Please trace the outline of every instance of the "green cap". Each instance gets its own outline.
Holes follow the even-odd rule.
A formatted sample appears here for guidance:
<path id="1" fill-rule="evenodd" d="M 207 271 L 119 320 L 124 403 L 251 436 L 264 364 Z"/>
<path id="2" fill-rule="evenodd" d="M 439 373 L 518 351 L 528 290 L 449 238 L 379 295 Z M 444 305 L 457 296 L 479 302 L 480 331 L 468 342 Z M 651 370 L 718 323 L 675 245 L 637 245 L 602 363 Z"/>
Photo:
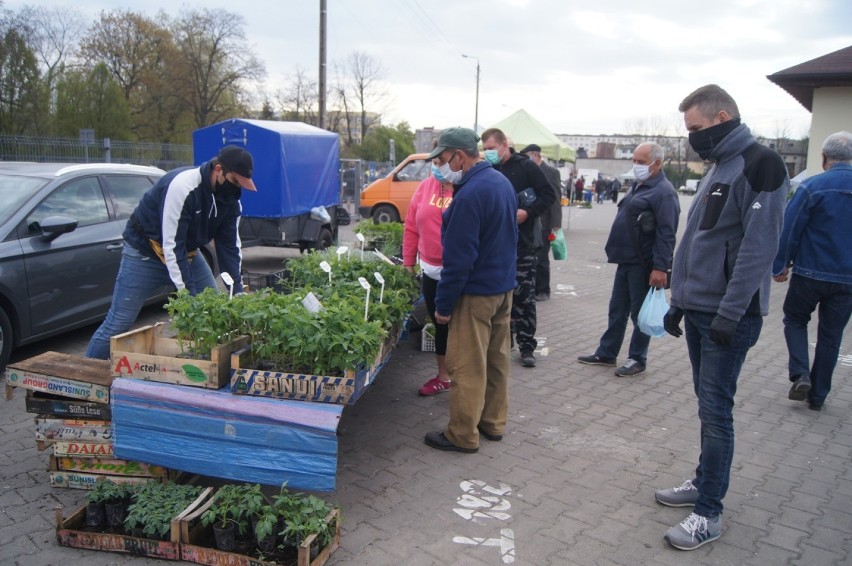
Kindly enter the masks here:
<path id="1" fill-rule="evenodd" d="M 448 149 L 461 149 L 476 150 L 478 146 L 479 137 L 472 129 L 459 127 L 445 128 L 440 134 L 437 145 L 427 158 L 430 160 L 435 158 Z"/>

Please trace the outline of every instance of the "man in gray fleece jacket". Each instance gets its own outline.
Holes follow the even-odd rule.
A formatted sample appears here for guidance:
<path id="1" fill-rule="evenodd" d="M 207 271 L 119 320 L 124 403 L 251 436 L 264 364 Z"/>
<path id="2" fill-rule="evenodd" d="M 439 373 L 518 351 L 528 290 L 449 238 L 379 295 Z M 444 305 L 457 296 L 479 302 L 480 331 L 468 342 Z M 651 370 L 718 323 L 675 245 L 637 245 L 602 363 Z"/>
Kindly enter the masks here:
<path id="1" fill-rule="evenodd" d="M 681 336 L 680 320 L 684 321 L 689 356 L 692 367 L 694 389 L 698 399 L 701 451 L 694 478 L 675 488 L 656 491 L 656 500 L 663 505 L 694 508 L 689 517 L 666 532 L 665 539 L 676 548 L 689 551 L 720 538 L 722 502 L 728 488 L 734 446 L 733 409 L 737 380 L 748 350 L 757 342 L 768 307 L 772 263 L 778 247 L 789 180 L 783 159 L 775 152 L 757 143 L 747 126 L 741 123 L 735 100 L 718 85 L 706 85 L 689 94 L 680 104 L 691 146 L 702 159 L 713 163 L 701 181 L 688 214 L 686 229 L 674 257 L 671 287 L 671 307 L 663 322 L 667 331 L 675 337 Z"/>

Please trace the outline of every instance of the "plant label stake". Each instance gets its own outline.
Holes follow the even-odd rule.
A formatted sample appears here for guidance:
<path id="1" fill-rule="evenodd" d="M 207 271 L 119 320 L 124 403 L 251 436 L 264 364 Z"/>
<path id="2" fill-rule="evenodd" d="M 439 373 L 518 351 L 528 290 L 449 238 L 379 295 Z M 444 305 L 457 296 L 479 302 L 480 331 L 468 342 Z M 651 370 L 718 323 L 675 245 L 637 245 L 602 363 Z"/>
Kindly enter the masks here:
<path id="1" fill-rule="evenodd" d="M 220 276 L 225 284 L 229 287 L 229 299 L 233 299 L 233 289 L 234 281 L 230 274 L 226 272 L 221 272 Z"/>
<path id="2" fill-rule="evenodd" d="M 377 282 L 381 284 L 380 297 L 380 303 L 384 302 L 383 301 L 383 293 L 385 286 L 385 280 L 384 280 L 382 275 L 378 272 L 374 272 L 374 276 Z"/>
<path id="3" fill-rule="evenodd" d="M 356 236 L 360 243 L 360 260 L 363 261 L 364 248 L 365 242 L 365 238 L 362 233 L 357 233 Z"/>
<path id="4" fill-rule="evenodd" d="M 313 313 L 317 313 L 324 308 L 316 296 L 311 292 L 309 292 L 302 301 L 302 305 L 309 311 Z"/>
<path id="5" fill-rule="evenodd" d="M 349 249 L 348 246 L 341 246 L 336 249 L 338 264 L 340 260 L 340 259 L 343 254 L 348 254 Z"/>
<path id="6" fill-rule="evenodd" d="M 358 281 L 362 287 L 366 290 L 365 311 L 364 320 L 367 321 L 368 319 L 369 302 L 370 296 L 370 291 L 371 287 L 369 282 L 363 277 L 359 277 Z"/>
<path id="7" fill-rule="evenodd" d="M 386 256 L 379 251 L 378 250 L 374 250 L 373 252 L 377 257 L 383 261 L 384 261 L 390 265 L 395 265 L 393 261 L 392 261 Z"/>
<path id="8" fill-rule="evenodd" d="M 323 260 L 319 265 L 322 270 L 328 274 L 329 285 L 330 284 L 331 284 L 332 277 L 331 272 L 331 267 L 327 262 Z"/>

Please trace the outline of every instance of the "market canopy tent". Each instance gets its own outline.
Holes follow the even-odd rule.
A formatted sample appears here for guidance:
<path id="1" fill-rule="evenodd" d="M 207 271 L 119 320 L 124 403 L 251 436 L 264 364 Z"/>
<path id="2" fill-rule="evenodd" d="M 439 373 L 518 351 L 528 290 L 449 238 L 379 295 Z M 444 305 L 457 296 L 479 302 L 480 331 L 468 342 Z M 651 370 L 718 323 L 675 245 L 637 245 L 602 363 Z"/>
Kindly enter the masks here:
<path id="1" fill-rule="evenodd" d="M 501 130 L 511 139 L 517 151 L 519 151 L 529 144 L 538 144 L 542 149 L 542 155 L 550 160 L 575 162 L 576 150 L 560 140 L 541 123 L 524 110 L 520 109 L 508 117 L 492 126 Z"/>

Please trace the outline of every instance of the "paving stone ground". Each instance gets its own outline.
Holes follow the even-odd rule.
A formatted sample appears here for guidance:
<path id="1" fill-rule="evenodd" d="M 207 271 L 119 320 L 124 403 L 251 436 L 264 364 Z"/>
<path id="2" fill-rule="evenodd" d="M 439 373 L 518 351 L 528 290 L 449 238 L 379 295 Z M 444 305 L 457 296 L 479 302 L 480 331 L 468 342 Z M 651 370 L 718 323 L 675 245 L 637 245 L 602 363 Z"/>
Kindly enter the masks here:
<path id="1" fill-rule="evenodd" d="M 483 441 L 477 455 L 437 452 L 423 444 L 423 434 L 446 425 L 448 396 L 418 397 L 415 390 L 435 373 L 433 354 L 419 352 L 418 333 L 400 344 L 372 387 L 355 406 L 345 408 L 341 422 L 337 491 L 326 497 L 343 507 L 343 543 L 328 564 L 379 565 L 681 565 L 839 565 L 852 563 L 852 331 L 847 328 L 832 392 L 822 413 L 809 411 L 805 403 L 789 401 L 781 306 L 787 286 L 774 283 L 770 312 L 757 345 L 751 350 L 740 377 L 735 409 L 736 447 L 721 539 L 690 553 L 673 550 L 661 539 L 666 529 L 683 519 L 690 510 L 667 508 L 654 503 L 653 490 L 679 484 L 692 475 L 698 454 L 698 417 L 684 339 L 652 339 L 647 373 L 633 378 L 615 378 L 612 368 L 580 365 L 575 357 L 593 352 L 604 326 L 614 267 L 606 263 L 603 247 L 616 209 L 610 202 L 588 210 L 572 208 L 567 234 L 569 260 L 553 263 L 552 300 L 539 304 L 539 348 L 537 368 L 523 369 L 512 351 L 509 424 L 502 442 Z M 0 406 L 0 564 L 51 565 L 163 564 L 152 560 L 58 547 L 53 533 L 53 509 L 57 502 L 74 509 L 82 503 L 84 492 L 49 488 L 46 471 L 47 455 L 35 450 L 31 416 L 24 411 L 22 391 Z M 50 342 L 50 348 L 81 354 L 93 328 Z M 19 358 L 43 351 L 33 346 L 18 353 Z M 681 196 L 683 218 L 693 197 Z M 160 313 L 150 308 L 145 316 L 156 319 Z"/>

